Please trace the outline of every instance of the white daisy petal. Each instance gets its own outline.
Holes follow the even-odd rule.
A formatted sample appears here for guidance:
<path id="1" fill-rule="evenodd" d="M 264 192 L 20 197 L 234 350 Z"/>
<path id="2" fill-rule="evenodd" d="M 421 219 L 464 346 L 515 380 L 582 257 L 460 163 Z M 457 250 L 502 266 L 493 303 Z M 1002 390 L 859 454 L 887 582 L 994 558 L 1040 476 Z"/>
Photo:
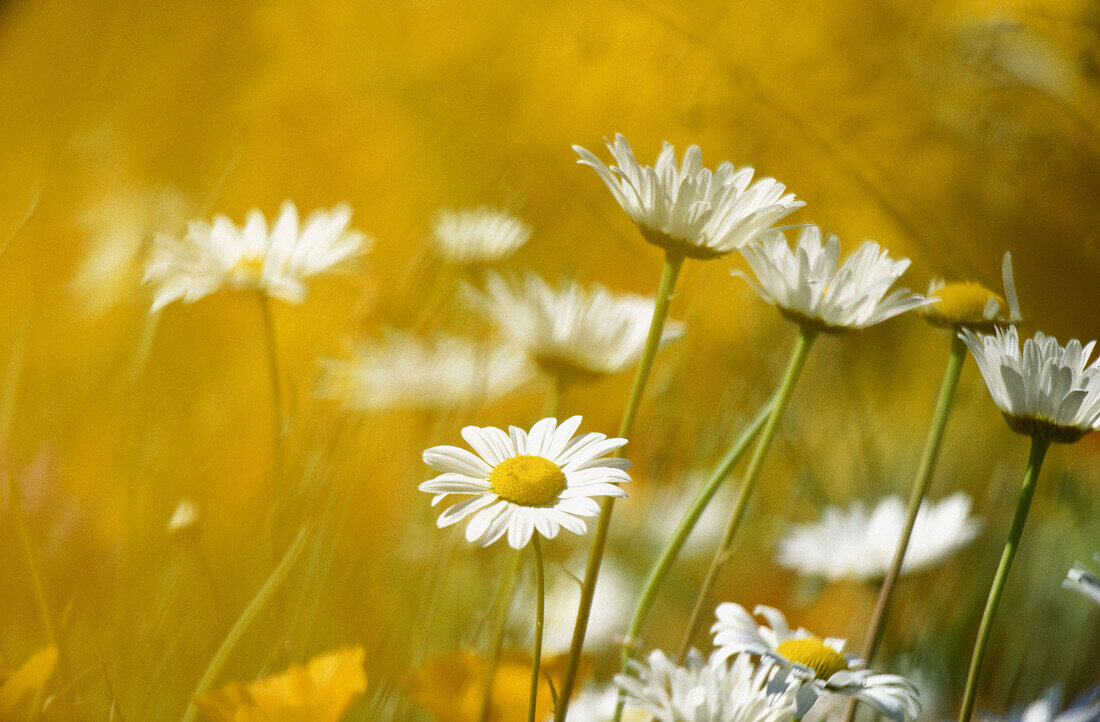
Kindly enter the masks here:
<path id="1" fill-rule="evenodd" d="M 442 211 L 437 215 L 432 236 L 433 249 L 439 257 L 451 263 L 461 265 L 490 264 L 499 262 L 512 254 L 531 237 L 531 229 L 518 218 L 505 212 L 486 207 L 454 211 Z"/>

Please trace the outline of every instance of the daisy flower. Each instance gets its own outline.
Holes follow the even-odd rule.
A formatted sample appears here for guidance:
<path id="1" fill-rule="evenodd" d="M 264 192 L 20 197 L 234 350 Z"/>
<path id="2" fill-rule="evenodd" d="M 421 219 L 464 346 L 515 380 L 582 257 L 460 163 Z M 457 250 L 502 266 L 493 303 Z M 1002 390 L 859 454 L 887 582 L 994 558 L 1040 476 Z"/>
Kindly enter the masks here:
<path id="1" fill-rule="evenodd" d="M 927 303 L 923 296 L 901 288 L 890 292 L 890 288 L 911 263 L 908 259 L 894 260 L 877 243 L 866 241 L 838 267 L 840 248 L 838 237 L 830 235 L 823 243 L 822 231 L 816 226 L 808 225 L 802 228 L 796 245 L 792 250 L 784 233 L 776 230 L 742 247 L 740 251 L 755 273 L 755 281 L 738 270 L 732 274 L 745 278 L 764 300 L 776 306 L 783 316 L 804 326 L 831 333 L 841 333 L 865 328 Z"/>
<path id="2" fill-rule="evenodd" d="M 572 146 L 581 158 L 578 162 L 594 169 L 641 232 L 645 240 L 673 254 L 698 259 L 716 258 L 732 252 L 804 204 L 785 192 L 785 186 L 770 177 L 751 183 L 754 171 L 751 167 L 737 168 L 725 161 L 715 171 L 702 167 L 702 155 L 698 146 L 690 145 L 678 167 L 673 146 L 665 142 L 654 167 L 639 165 L 625 137 L 617 133 L 613 142 L 605 141 L 617 165 L 608 166 L 584 147 Z"/>
<path id="3" fill-rule="evenodd" d="M 777 668 L 769 683 L 772 691 L 782 689 L 792 684 L 798 684 L 796 718 L 801 718 L 824 693 L 836 693 L 853 697 L 892 719 L 900 722 L 915 718 L 920 711 L 915 685 L 901 676 L 877 673 L 863 668 L 864 661 L 854 655 L 843 653 L 845 640 L 833 638 L 820 638 L 801 628 L 791 631 L 783 614 L 773 607 L 757 606 L 753 611 L 767 620 L 769 626 L 758 626 L 753 617 L 740 605 L 726 602 L 718 606 L 716 614 L 718 620 L 712 628 L 718 657 L 723 659 L 742 653 L 757 655 Z"/>
<path id="4" fill-rule="evenodd" d="M 429 340 L 401 331 L 389 330 L 379 339 L 361 344 L 353 359 L 326 359 L 321 361 L 321 374 L 317 390 L 318 397 L 336 400 L 353 409 L 373 412 L 396 408 L 445 409 L 475 402 L 489 402 L 512 392 L 530 379 L 533 371 L 524 352 L 516 347 L 476 342 L 458 337 L 440 334 Z"/>
<path id="5" fill-rule="evenodd" d="M 992 397 L 1012 430 L 1018 433 L 1059 443 L 1073 443 L 1100 426 L 1100 359 L 1088 365 L 1096 341 L 1083 345 L 1077 340 L 1072 340 L 1063 348 L 1055 339 L 1040 333 L 1025 341 L 1021 350 L 1016 328 L 1011 326 L 989 335 L 979 335 L 963 327 L 960 334 L 974 356 Z"/>
<path id="6" fill-rule="evenodd" d="M 890 496 L 880 501 L 870 513 L 858 501 L 847 510 L 827 506 L 819 523 L 794 526 L 780 542 L 777 559 L 780 564 L 804 574 L 823 577 L 831 582 L 840 579 L 874 580 L 882 578 L 892 562 L 905 520 L 907 506 L 899 496 Z M 960 492 L 934 503 L 924 500 L 919 509 L 901 572 L 910 572 L 936 565 L 973 540 L 981 528 L 981 522 L 969 516 L 971 498 Z"/>
<path id="7" fill-rule="evenodd" d="M 313 276 L 342 270 L 355 258 L 367 252 L 374 241 L 367 236 L 348 227 L 352 212 L 349 206 L 339 205 L 328 211 L 316 211 L 300 223 L 297 209 L 291 201 L 285 201 L 271 228 L 261 212 L 255 208 L 247 214 L 244 226 L 238 227 L 226 216 L 215 216 L 212 222 L 192 221 L 182 238 L 161 234 L 157 235 L 143 280 L 154 287 L 153 312 L 177 300 L 191 303 L 222 289 L 252 291 L 293 303 L 300 303 L 307 295 L 306 281 Z"/>
<path id="8" fill-rule="evenodd" d="M 1067 572 L 1067 577 L 1062 583 L 1063 587 L 1077 591 L 1100 604 L 1100 579 L 1081 563 L 1077 563 Z M 1100 563 L 1100 553 L 1093 558 Z"/>
<path id="9" fill-rule="evenodd" d="M 626 497 L 618 484 L 630 481 L 627 471 L 630 461 L 605 456 L 625 445 L 628 440 L 592 432 L 574 437 L 582 418 L 575 415 L 559 425 L 554 417 L 539 420 L 528 433 L 512 425 L 507 433 L 494 427 L 465 426 L 461 435 L 476 453 L 452 446 L 436 446 L 423 452 L 424 462 L 442 474 L 420 484 L 419 490 L 433 494 L 433 507 L 452 493 L 466 497 L 444 511 L 436 522 L 441 529 L 473 515 L 466 529 L 466 540 L 486 546 L 507 535 L 508 544 L 517 550 L 528 544 L 534 532 L 553 539 L 562 528 L 581 535 L 587 530 L 583 517 L 598 516 L 600 508 L 594 496 Z"/>
<path id="10" fill-rule="evenodd" d="M 746 656 L 740 656 L 731 663 L 727 662 L 727 655 L 715 653 L 706 661 L 697 650 L 691 649 L 684 666 L 678 666 L 659 650 L 652 651 L 645 661 L 629 660 L 627 664 L 632 674 L 617 674 L 615 680 L 631 703 L 643 709 L 660 722 L 777 722 L 790 720 L 795 711 L 794 696 L 786 693 L 775 694 L 767 690 L 766 670 L 756 668 Z"/>
<path id="11" fill-rule="evenodd" d="M 941 279 L 936 279 L 930 284 L 927 295 L 932 302 L 917 311 L 931 325 L 957 330 L 963 327 L 984 332 L 992 332 L 997 326 L 1017 323 L 1022 319 L 1015 287 L 1010 253 L 1006 252 L 1002 260 L 1002 276 L 1005 293 L 1004 298 L 977 281 L 946 283 Z"/>
<path id="12" fill-rule="evenodd" d="M 433 248 L 439 257 L 449 262 L 460 265 L 489 264 L 497 262 L 512 254 L 527 242 L 531 234 L 531 228 L 518 218 L 505 212 L 486 207 L 474 209 L 440 211 L 436 218 L 432 237 Z"/>
<path id="13" fill-rule="evenodd" d="M 981 722 L 1100 722 L 1100 688 L 1094 687 L 1082 694 L 1063 710 L 1064 692 L 1060 685 L 1055 685 L 1047 690 L 1043 696 L 1025 707 L 1014 709 L 1004 716 L 987 714 L 980 716 Z"/>
<path id="14" fill-rule="evenodd" d="M 597 284 L 585 289 L 570 280 L 555 288 L 533 273 L 528 273 L 520 279 L 491 273 L 486 279 L 484 294 L 470 288 L 468 294 L 472 304 L 503 331 L 512 342 L 524 348 L 537 365 L 548 374 L 578 380 L 592 380 L 620 372 L 637 363 L 643 351 L 655 305 L 655 300 L 632 294 L 616 294 Z M 669 322 L 663 332 L 662 342 L 667 342 L 682 335 L 682 324 Z"/>

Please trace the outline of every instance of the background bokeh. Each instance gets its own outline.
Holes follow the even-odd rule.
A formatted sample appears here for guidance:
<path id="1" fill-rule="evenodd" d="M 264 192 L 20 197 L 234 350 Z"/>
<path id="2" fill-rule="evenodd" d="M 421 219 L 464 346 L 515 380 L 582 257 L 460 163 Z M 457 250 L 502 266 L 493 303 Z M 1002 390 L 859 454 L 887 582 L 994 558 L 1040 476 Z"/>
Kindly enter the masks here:
<path id="1" fill-rule="evenodd" d="M 272 567 L 266 498 L 271 459 L 269 384 L 256 303 L 227 294 L 168 308 L 154 325 L 140 280 L 142 250 L 154 230 L 179 230 L 189 218 L 261 208 L 270 216 L 287 197 L 305 211 L 346 201 L 355 208 L 354 225 L 378 239 L 363 274 L 318 282 L 301 306 L 277 305 L 276 320 L 294 420 L 287 444 L 288 466 L 317 502 L 298 511 L 330 521 L 282 604 L 252 627 L 223 677 L 244 680 L 339 645 L 364 644 L 369 688 L 351 719 L 421 719 L 401 680 L 431 656 L 480 642 L 486 608 L 508 554 L 468 548 L 457 534 L 439 532 L 418 483 L 431 473 L 418 460 L 423 447 L 456 441 L 462 424 L 530 425 L 543 403 L 537 384 L 500 402 L 438 414 L 397 410 L 360 419 L 312 396 L 319 357 L 346 355 L 354 340 L 393 325 L 482 335 L 488 330 L 455 300 L 430 317 L 421 312 L 430 294 L 453 287 L 459 274 L 432 259 L 425 243 L 439 208 L 492 204 L 508 207 L 535 228 L 532 240 L 508 265 L 651 295 L 657 284 L 662 254 L 644 243 L 591 170 L 575 166 L 571 143 L 599 150 L 602 137 L 622 131 L 647 163 L 664 141 L 700 145 L 709 166 L 727 159 L 779 179 L 808 204 L 789 219 L 821 223 L 850 247 L 868 237 L 913 260 L 906 283 L 921 291 L 934 276 L 977 279 L 998 290 L 1001 253 L 1012 251 L 1028 335 L 1039 328 L 1064 340 L 1100 336 L 1100 5 L 1090 0 L 693 2 L 579 1 L 175 2 L 8 0 L 0 6 L 0 355 L 5 369 L 3 468 L 20 483 L 62 648 L 53 709 L 57 719 L 106 719 L 112 698 L 131 720 L 178 718 L 216 645 Z M 774 542 L 789 522 L 816 519 L 822 507 L 909 489 L 947 351 L 947 338 L 907 316 L 855 336 L 825 339 L 814 350 L 764 474 L 752 515 L 720 586 L 723 599 L 781 607 L 796 624 L 859 642 L 875 597 L 868 586 L 810 583 L 773 564 Z M 629 450 L 636 480 L 613 525 L 610 553 L 631 585 L 659 549 L 662 501 L 689 493 L 777 381 L 794 331 L 728 272 L 738 260 L 687 263 L 671 315 L 687 323 L 687 335 L 662 353 Z M 1052 451 L 995 634 L 978 704 L 1000 712 L 1061 681 L 1073 693 L 1097 682 L 1100 635 L 1096 606 L 1058 588 L 1068 566 L 1100 550 L 1100 444 L 1096 435 Z M 1027 444 L 1007 430 L 968 361 L 932 496 L 967 489 L 987 527 L 978 541 L 943 567 L 902 581 L 882 663 L 918 675 L 948 714 L 955 706 L 980 610 L 1014 504 Z M 4 490 L 0 499 L 0 655 L 12 666 L 46 643 Z M 674 646 L 707 560 L 706 550 L 678 565 L 645 641 Z M 614 431 L 630 384 L 629 374 L 568 392 L 564 405 L 594 430 Z M 200 534 L 183 541 L 164 528 L 183 497 L 198 503 Z M 576 573 L 585 539 L 550 544 L 553 557 Z M 613 647 L 593 649 L 597 680 L 613 666 Z M 517 613 L 526 619 L 529 590 L 520 590 Z"/>

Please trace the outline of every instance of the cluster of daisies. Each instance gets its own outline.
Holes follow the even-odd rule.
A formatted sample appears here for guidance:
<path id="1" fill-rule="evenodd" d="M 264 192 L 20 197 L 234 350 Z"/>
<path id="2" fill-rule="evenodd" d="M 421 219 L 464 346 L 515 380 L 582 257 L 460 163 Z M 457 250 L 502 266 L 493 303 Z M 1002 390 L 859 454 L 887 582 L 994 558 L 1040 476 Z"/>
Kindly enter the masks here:
<path id="1" fill-rule="evenodd" d="M 830 580 L 847 576 L 882 581 L 883 603 L 897 574 L 935 564 L 976 536 L 982 524 L 969 516 L 970 500 L 959 493 L 934 504 L 926 496 L 959 370 L 968 349 L 1009 427 L 1034 442 L 1023 491 L 976 645 L 960 721 L 969 720 L 985 642 L 1045 452 L 1051 443 L 1069 443 L 1100 427 L 1100 362 L 1090 360 L 1095 343 L 1062 345 L 1041 333 L 1021 343 L 1015 325 L 1021 318 L 1009 256 L 1002 261 L 1004 296 L 976 283 L 935 281 L 924 295 L 894 286 L 910 265 L 869 240 L 842 259 L 840 240 L 813 225 L 779 229 L 776 224 L 804 205 L 779 182 L 725 162 L 711 171 L 694 145 L 679 159 L 667 143 L 652 166 L 640 165 L 625 138 L 618 134 L 608 145 L 613 165 L 578 146 L 579 162 L 593 169 L 648 242 L 665 251 L 665 272 L 655 299 L 565 281 L 552 285 L 532 272 L 505 274 L 492 267 L 527 243 L 532 230 L 511 214 L 489 208 L 441 213 L 435 223 L 432 248 L 439 260 L 463 271 L 459 293 L 467 308 L 496 327 L 503 341 L 474 341 L 446 335 L 424 340 L 414 332 L 393 330 L 361 345 L 352 359 L 325 360 L 318 393 L 367 412 L 408 405 L 432 409 L 494 399 L 537 380 L 554 390 L 638 368 L 618 436 L 581 430 L 582 417 L 544 418 L 528 428 L 465 427 L 460 434 L 468 447 L 438 446 L 423 451 L 423 459 L 438 475 L 419 486 L 441 510 L 438 527 L 465 523 L 465 540 L 485 546 L 503 539 L 513 550 L 533 549 L 540 579 L 530 712 L 534 720 L 543 616 L 540 539 L 554 539 L 562 530 L 581 535 L 598 518 L 575 621 L 566 677 L 555 701 L 554 719 L 563 722 L 569 708 L 615 498 L 624 498 L 630 462 L 622 457 L 657 352 L 683 334 L 683 325 L 666 318 L 679 271 L 685 260 L 708 261 L 739 251 L 752 274 L 735 272 L 799 331 L 792 359 L 772 400 L 714 480 L 720 482 L 752 442 L 756 443 L 696 609 L 714 609 L 707 596 L 733 541 L 767 452 L 815 337 L 856 332 L 912 310 L 950 333 L 952 353 L 926 452 L 908 507 L 900 498 L 889 498 L 873 511 L 827 509 L 819 525 L 793 529 L 780 545 L 779 562 Z M 709 483 L 672 534 L 638 600 L 629 628 L 623 618 L 624 662 L 607 709 L 590 719 L 627 719 L 641 713 L 665 722 L 792 721 L 851 697 L 894 720 L 912 720 L 920 710 L 915 686 L 903 677 L 871 671 L 875 645 L 861 657 L 844 653 L 844 641 L 791 629 L 778 609 L 756 607 L 766 627 L 736 603 L 718 603 L 710 656 L 694 650 L 691 623 L 679 654 L 655 650 L 636 658 L 649 605 L 715 489 Z M 302 303 L 312 276 L 351 268 L 371 247 L 372 239 L 350 227 L 351 210 L 343 205 L 302 219 L 289 201 L 270 226 L 259 211 L 249 213 L 242 227 L 223 216 L 191 223 L 185 235 L 158 235 L 145 270 L 155 311 L 177 301 L 192 302 L 223 289 L 256 293 L 260 299 Z M 1066 584 L 1098 598 L 1096 578 L 1080 565 L 1070 571 Z"/>

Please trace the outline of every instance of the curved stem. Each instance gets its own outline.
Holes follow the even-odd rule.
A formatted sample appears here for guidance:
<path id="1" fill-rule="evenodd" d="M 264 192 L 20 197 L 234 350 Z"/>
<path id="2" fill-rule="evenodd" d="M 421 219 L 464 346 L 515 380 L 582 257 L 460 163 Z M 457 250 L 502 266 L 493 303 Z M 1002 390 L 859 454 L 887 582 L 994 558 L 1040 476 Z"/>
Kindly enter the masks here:
<path id="1" fill-rule="evenodd" d="M 486 663 L 479 717 L 479 722 L 488 722 L 492 712 L 492 698 L 494 678 L 501 654 L 504 633 L 510 604 L 519 568 L 522 562 L 522 550 L 516 550 L 513 560 L 507 567 L 494 603 L 494 615 L 492 624 L 490 648 Z"/>
<path id="2" fill-rule="evenodd" d="M 958 722 L 969 722 L 975 702 L 978 679 L 991 632 L 992 624 L 1010 569 L 1019 545 L 1043 460 L 1051 442 L 1047 439 L 1033 437 L 1028 463 L 1018 501 L 1017 507 L 995 576 L 986 603 L 972 655 Z"/>
<path id="3" fill-rule="evenodd" d="M 566 669 L 555 712 L 554 722 L 564 722 L 575 683 L 592 603 L 614 505 L 614 497 L 604 497 L 601 502 L 601 508 L 588 558 Z M 668 252 L 666 256 L 661 281 L 656 295 L 653 315 L 647 337 L 620 425 L 619 437 L 628 438 L 632 430 L 640 402 L 648 382 L 660 343 L 677 279 L 684 260 L 684 256 Z M 615 454 L 621 455 L 623 448 Z"/>
<path id="4" fill-rule="evenodd" d="M 544 614 L 545 584 L 544 579 L 544 567 L 539 536 L 537 532 L 532 537 L 532 547 L 534 555 L 536 578 L 536 600 L 535 625 L 529 698 L 528 722 L 535 722 L 538 687 L 540 668 L 542 645 Z"/>
<path id="5" fill-rule="evenodd" d="M 733 539 L 746 510 L 756 481 L 762 469 L 764 460 L 777 431 L 780 421 L 787 406 L 798 378 L 817 334 L 815 329 L 802 325 L 796 339 L 785 374 L 776 393 L 773 406 L 758 440 L 742 481 L 735 504 L 721 542 L 715 554 L 698 596 L 682 641 L 678 655 L 681 663 L 685 657 L 702 619 L 702 612 L 722 565 L 728 557 Z"/>
<path id="6" fill-rule="evenodd" d="M 281 376 L 276 333 L 271 303 L 267 295 L 260 291 L 257 295 L 261 312 L 267 362 L 269 367 L 273 413 L 273 457 L 272 468 L 273 490 L 278 496 L 282 483 L 283 441 L 285 429 L 284 404 L 282 393 Z"/>
<path id="7" fill-rule="evenodd" d="M 279 563 L 240 615 L 213 656 L 192 695 L 192 699 L 206 695 L 247 629 L 274 595 L 285 580 L 304 549 L 310 533 L 310 528 L 307 523 L 300 531 L 283 556 Z M 198 709 L 193 701 L 189 703 L 183 718 L 183 722 L 192 722 L 196 717 Z"/>
<path id="8" fill-rule="evenodd" d="M 627 661 L 633 658 L 638 646 L 638 635 L 647 618 L 660 587 L 702 514 L 724 480 L 744 454 L 752 440 L 757 436 L 769 416 L 774 405 L 774 398 L 768 401 L 744 430 L 711 475 L 704 486 L 699 490 L 651 569 L 635 608 L 627 632 L 622 653 L 621 672 L 627 673 Z M 619 722 L 625 705 L 625 698 L 620 690 L 615 712 L 614 722 Z"/>

